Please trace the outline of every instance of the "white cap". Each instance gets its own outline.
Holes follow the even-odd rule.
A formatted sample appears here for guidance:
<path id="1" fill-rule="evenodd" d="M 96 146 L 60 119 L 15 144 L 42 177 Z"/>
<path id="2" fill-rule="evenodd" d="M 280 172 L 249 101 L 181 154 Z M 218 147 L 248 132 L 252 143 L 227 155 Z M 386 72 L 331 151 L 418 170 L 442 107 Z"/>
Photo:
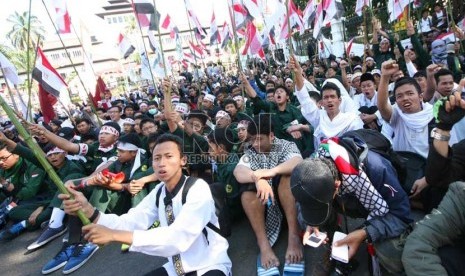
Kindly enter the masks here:
<path id="1" fill-rule="evenodd" d="M 209 101 L 213 103 L 215 100 L 215 96 L 210 94 L 206 94 L 208 95 L 205 95 L 204 99 Z"/>
<path id="2" fill-rule="evenodd" d="M 135 125 L 135 121 L 133 119 L 129 118 L 125 118 L 124 120 L 123 118 L 123 124 L 126 124 Z"/>
<path id="3" fill-rule="evenodd" d="M 189 111 L 188 105 L 185 103 L 180 103 L 176 105 L 175 110 L 175 111 L 183 114 L 187 114 Z"/>
<path id="4" fill-rule="evenodd" d="M 215 119 L 216 117 L 216 121 L 217 120 L 224 117 L 228 117 L 230 118 L 229 112 L 228 114 L 226 111 L 220 110 L 216 113 Z"/>
<path id="5" fill-rule="evenodd" d="M 217 81 L 217 83 L 214 83 L 212 86 L 214 89 L 220 87 L 220 85 Z"/>

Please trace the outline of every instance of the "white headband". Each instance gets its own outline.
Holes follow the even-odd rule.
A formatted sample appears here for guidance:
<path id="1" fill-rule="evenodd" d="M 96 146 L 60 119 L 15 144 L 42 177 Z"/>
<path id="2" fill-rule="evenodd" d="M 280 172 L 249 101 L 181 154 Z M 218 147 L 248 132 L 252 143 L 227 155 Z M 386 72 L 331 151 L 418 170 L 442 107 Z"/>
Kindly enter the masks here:
<path id="1" fill-rule="evenodd" d="M 117 149 L 128 151 L 135 151 L 139 150 L 139 146 L 138 148 L 136 145 L 129 143 L 122 142 L 118 142 L 117 147 Z"/>
<path id="2" fill-rule="evenodd" d="M 119 137 L 120 133 L 118 132 L 116 128 L 112 127 L 112 126 L 105 125 L 101 127 L 100 133 L 105 133 L 112 134 L 118 137 Z"/>
<path id="3" fill-rule="evenodd" d="M 47 156 L 58 153 L 65 153 L 67 152 L 62 149 L 57 147 L 55 147 L 53 148 L 46 153 Z"/>

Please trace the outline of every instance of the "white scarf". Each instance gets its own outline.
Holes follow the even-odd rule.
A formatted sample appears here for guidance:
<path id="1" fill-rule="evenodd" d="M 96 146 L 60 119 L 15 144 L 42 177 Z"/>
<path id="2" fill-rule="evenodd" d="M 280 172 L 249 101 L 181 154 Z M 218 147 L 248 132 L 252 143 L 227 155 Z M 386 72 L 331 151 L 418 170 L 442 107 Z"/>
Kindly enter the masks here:
<path id="1" fill-rule="evenodd" d="M 423 109 L 419 112 L 410 114 L 406 114 L 401 111 L 399 107 L 399 115 L 407 126 L 408 128 L 413 130 L 417 132 L 419 132 L 423 131 L 424 127 L 428 125 L 433 118 L 433 107 L 431 104 L 427 103 L 422 103 L 423 107 Z"/>
<path id="2" fill-rule="evenodd" d="M 353 121 L 357 120 L 358 116 L 354 113 L 343 113 L 341 112 L 331 121 L 326 112 L 321 112 L 324 114 L 320 118 L 319 124 L 315 130 L 315 137 L 323 136 L 324 138 L 328 138 L 337 136 L 351 125 Z"/>

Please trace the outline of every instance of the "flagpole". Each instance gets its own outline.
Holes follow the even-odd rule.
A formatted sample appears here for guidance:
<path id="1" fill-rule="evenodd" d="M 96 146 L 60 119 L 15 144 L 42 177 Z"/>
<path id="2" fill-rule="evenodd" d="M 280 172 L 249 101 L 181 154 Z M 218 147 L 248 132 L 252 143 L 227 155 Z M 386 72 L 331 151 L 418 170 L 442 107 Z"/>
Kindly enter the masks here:
<path id="1" fill-rule="evenodd" d="M 27 82 L 28 96 L 28 102 L 26 116 L 26 120 L 28 119 L 28 115 L 30 115 L 30 120 L 32 123 L 32 118 L 31 105 L 32 85 L 32 80 L 30 77 L 31 68 L 30 67 L 30 55 L 29 51 L 30 43 L 30 26 L 31 18 L 32 4 L 32 0 L 30 0 L 29 3 L 29 9 L 28 28 L 27 39 L 27 43 L 26 62 L 27 62 L 26 69 Z M 37 57 L 37 50 L 35 50 L 35 54 Z M 38 36 L 38 43 L 40 39 L 40 36 Z M 33 49 L 35 49 L 34 45 L 33 44 Z M 34 61 L 34 67 L 35 65 L 35 59 Z"/>
<path id="2" fill-rule="evenodd" d="M 288 30 L 288 43 L 290 57 L 294 55 L 292 41 L 292 36 L 290 23 L 289 8 L 289 0 L 286 0 L 286 11 Z M 291 69 L 291 78 L 294 82 L 294 73 Z"/>
<path id="3" fill-rule="evenodd" d="M 150 74 L 152 79 L 155 91 L 157 91 L 156 83 L 155 80 L 150 63 L 146 45 L 141 26 L 138 18 L 137 13 L 133 7 L 133 12 L 136 18 L 142 40 L 143 45 L 145 53 L 145 57 L 147 60 L 148 65 Z M 132 4 L 134 4 L 132 0 Z"/>
<path id="4" fill-rule="evenodd" d="M 96 108 L 93 102 L 93 100 L 90 93 L 89 92 L 86 88 L 82 79 L 79 74 L 77 69 L 71 58 L 71 56 L 68 51 L 57 28 L 45 3 L 44 0 L 42 0 L 42 2 L 49 17 L 50 21 L 51 21 L 63 47 L 70 62 L 84 90 L 88 96 L 90 102 L 89 103 L 94 113 L 96 114 Z M 100 120 L 97 115 L 98 122 L 101 127 L 102 123 Z"/>
<path id="5" fill-rule="evenodd" d="M 163 66 L 165 77 L 169 76 L 168 75 L 166 67 L 164 53 L 161 37 L 160 27 L 158 26 L 157 25 L 158 38 L 160 46 L 161 56 L 162 56 Z M 154 10 L 157 11 L 156 6 L 155 0 L 153 0 Z M 174 77 L 174 74 L 173 75 Z"/>
<path id="6" fill-rule="evenodd" d="M 28 88 L 28 99 L 27 110 L 26 118 L 27 120 L 29 116 L 30 123 L 31 122 L 33 121 L 32 114 L 32 88 L 33 78 L 30 78 L 29 80 L 29 73 L 27 74 L 28 78 L 28 84 L 27 82 Z M 33 42 L 31 42 L 33 45 L 35 52 L 33 68 L 34 68 L 36 63 L 38 51 L 38 47 L 35 47 Z M 37 44 L 35 45 L 39 45 L 40 39 L 40 37 L 38 37 Z M 29 67 L 28 72 L 31 71 Z M 29 61 L 28 64 L 27 66 L 29 66 Z"/>
<path id="7" fill-rule="evenodd" d="M 240 72 L 243 72 L 242 64 L 241 64 L 239 52 L 239 46 L 237 38 L 237 32 L 235 24 L 235 18 L 234 11 L 233 13 L 229 7 L 228 6 L 228 10 L 230 14 L 230 20 L 231 18 L 233 32 L 235 48 L 237 57 L 238 64 L 238 68 Z M 234 8 L 232 0 L 231 1 L 231 8 Z"/>
<path id="8" fill-rule="evenodd" d="M 186 6 L 185 0 L 184 1 L 185 7 L 187 18 L 189 20 L 187 20 L 189 28 L 189 32 L 191 32 L 191 36 L 193 32 L 194 33 L 194 37 L 197 44 L 198 46 L 199 44 L 199 42 L 197 36 L 196 36 L 194 31 L 193 31 L 191 26 L 189 13 L 187 9 L 187 4 Z M 198 66 L 197 63 L 197 59 L 195 53 L 195 49 L 194 52 L 194 59 L 196 64 L 196 68 Z M 205 63 L 203 59 L 203 54 L 202 57 L 202 63 L 204 67 L 206 67 Z M 195 74 L 195 69 L 194 72 Z M 196 69 L 197 71 L 197 68 Z"/>
<path id="9" fill-rule="evenodd" d="M 3 109 L 19 133 L 24 139 L 24 140 L 42 166 L 45 171 L 61 193 L 70 195 L 72 199 L 73 197 L 68 191 L 65 187 L 62 181 L 59 177 L 46 158 L 45 154 L 41 148 L 33 140 L 30 134 L 26 130 L 20 122 L 11 108 L 5 101 L 0 94 L 0 104 Z M 77 211 L 77 215 L 84 225 L 90 224 L 89 220 L 83 213 L 82 209 Z"/>

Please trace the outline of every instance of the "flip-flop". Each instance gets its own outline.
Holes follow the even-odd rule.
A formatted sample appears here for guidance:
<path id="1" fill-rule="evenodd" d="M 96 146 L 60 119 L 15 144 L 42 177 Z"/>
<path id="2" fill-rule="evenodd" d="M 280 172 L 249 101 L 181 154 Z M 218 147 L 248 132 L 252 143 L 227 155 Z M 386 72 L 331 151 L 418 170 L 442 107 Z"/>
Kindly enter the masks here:
<path id="1" fill-rule="evenodd" d="M 283 272 L 283 276 L 304 276 L 305 274 L 305 265 L 304 261 L 303 261 L 299 263 L 289 264 L 285 264 L 284 267 Z"/>
<path id="2" fill-rule="evenodd" d="M 261 261 L 260 254 L 258 254 L 257 263 L 257 276 L 281 276 L 278 267 L 273 267 L 268 269 L 264 269 L 261 265 Z"/>

